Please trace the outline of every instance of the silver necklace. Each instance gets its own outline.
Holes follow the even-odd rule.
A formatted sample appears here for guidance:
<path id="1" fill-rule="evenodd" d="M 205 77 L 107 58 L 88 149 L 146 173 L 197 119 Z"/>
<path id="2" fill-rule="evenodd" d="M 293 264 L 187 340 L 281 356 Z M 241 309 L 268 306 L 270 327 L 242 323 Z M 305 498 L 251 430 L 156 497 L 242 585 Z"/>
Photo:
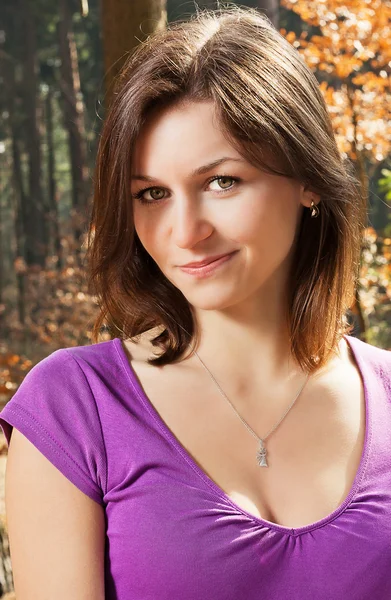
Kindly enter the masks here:
<path id="1" fill-rule="evenodd" d="M 194 352 L 200 361 L 201 363 L 215 383 L 223 396 L 228 402 L 246 427 L 250 432 L 259 442 L 259 447 L 257 453 L 257 461 L 259 466 L 264 467 L 268 467 L 267 458 L 267 451 L 265 445 L 266 440 L 277 428 L 281 423 L 293 406 L 302 391 L 308 380 L 310 375 L 308 375 L 304 383 L 295 397 L 281 418 L 270 430 L 263 438 L 259 437 L 242 417 L 228 398 L 210 371 L 194 349 Z"/>

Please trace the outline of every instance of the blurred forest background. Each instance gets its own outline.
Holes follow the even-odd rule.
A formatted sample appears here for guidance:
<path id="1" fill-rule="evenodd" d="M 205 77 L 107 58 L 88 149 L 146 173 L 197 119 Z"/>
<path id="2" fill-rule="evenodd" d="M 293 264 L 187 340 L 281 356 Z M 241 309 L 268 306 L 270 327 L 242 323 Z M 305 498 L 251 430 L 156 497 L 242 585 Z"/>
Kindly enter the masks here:
<path id="1" fill-rule="evenodd" d="M 215 1 L 147 0 L 2 0 L 0 8 L 0 407 L 8 401 L 28 371 L 34 364 L 57 348 L 90 343 L 92 325 L 97 309 L 95 299 L 88 294 L 83 270 L 96 149 L 113 79 L 130 51 L 151 32 L 169 22 L 189 16 L 199 7 L 216 8 Z M 299 51 L 318 79 L 330 111 L 337 140 L 342 154 L 353 162 L 368 200 L 368 222 L 363 237 L 360 280 L 355 302 L 348 314 L 355 326 L 354 334 L 375 345 L 391 349 L 391 211 L 391 2 L 387 0 L 258 0 L 239 3 L 243 6 L 259 7 Z M 12 576 L 6 546 L 6 537 L 2 536 L 3 569 L 0 573 L 0 597 L 12 598 Z"/>

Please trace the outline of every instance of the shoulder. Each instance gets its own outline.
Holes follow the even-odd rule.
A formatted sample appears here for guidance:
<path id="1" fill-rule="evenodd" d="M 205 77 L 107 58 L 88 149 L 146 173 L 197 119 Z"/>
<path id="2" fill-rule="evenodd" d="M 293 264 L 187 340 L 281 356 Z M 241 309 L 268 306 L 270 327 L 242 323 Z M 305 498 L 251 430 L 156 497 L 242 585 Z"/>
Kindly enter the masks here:
<path id="1" fill-rule="evenodd" d="M 37 381 L 44 379 L 46 384 L 51 388 L 56 382 L 65 384 L 73 379 L 79 380 L 83 378 L 87 380 L 96 377 L 107 374 L 112 371 L 113 367 L 118 360 L 118 347 L 121 343 L 119 339 L 115 339 L 94 344 L 62 348 L 54 351 L 35 365 L 27 374 L 23 381 L 22 385 L 28 382 Z"/>
<path id="2" fill-rule="evenodd" d="M 92 362 L 104 356 L 110 355 L 113 351 L 113 344 L 114 340 L 107 341 L 89 345 L 61 348 L 52 352 L 33 366 L 26 376 L 33 372 L 43 372 L 56 374 L 63 373 L 63 368 L 77 370 L 77 364 L 82 361 L 88 362 Z"/>
<path id="3" fill-rule="evenodd" d="M 115 349 L 115 340 L 110 341 L 91 345 L 63 348 L 56 350 L 40 361 L 31 368 L 6 406 L 7 410 L 16 410 L 17 406 L 36 414 L 38 410 L 53 411 L 70 410 L 73 405 L 79 412 L 84 404 L 86 410 L 95 403 L 95 393 L 94 380 L 102 381 L 102 377 L 116 378 L 115 360 L 113 360 Z"/>
<path id="4" fill-rule="evenodd" d="M 387 362 L 387 361 L 391 363 L 391 349 L 383 348 L 362 340 L 359 338 L 353 336 L 347 335 L 346 337 L 352 348 L 357 354 L 364 356 L 369 359 L 378 360 Z"/>
<path id="5" fill-rule="evenodd" d="M 77 346 L 65 348 L 56 351 L 54 354 L 61 353 L 59 354 L 66 355 L 69 359 L 79 363 L 83 362 L 93 364 L 95 360 L 98 362 L 115 354 L 115 350 L 116 344 L 120 343 L 120 339 L 116 338 L 114 339 L 93 344 Z"/>
<path id="6" fill-rule="evenodd" d="M 351 336 L 345 336 L 354 355 L 354 357 L 361 368 L 379 379 L 386 379 L 391 381 L 391 350 L 379 347 L 355 337 Z"/>
<path id="7" fill-rule="evenodd" d="M 106 387 L 95 385 L 88 371 L 94 372 L 92 357 L 97 350 L 92 346 L 56 350 L 38 363 L 28 372 L 19 387 L 0 413 L 0 424 L 9 445 L 13 428 L 17 429 L 68 478 L 78 487 L 93 499 L 100 502 L 106 483 L 106 457 L 101 418 L 101 406 L 106 397 Z M 84 358 L 88 357 L 88 362 L 80 363 L 80 353 Z"/>

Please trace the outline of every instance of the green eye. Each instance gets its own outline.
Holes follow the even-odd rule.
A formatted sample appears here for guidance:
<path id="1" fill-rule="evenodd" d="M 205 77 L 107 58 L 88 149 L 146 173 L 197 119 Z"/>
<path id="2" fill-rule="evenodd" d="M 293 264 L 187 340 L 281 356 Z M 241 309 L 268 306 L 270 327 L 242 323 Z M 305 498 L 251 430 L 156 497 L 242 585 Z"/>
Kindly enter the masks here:
<path id="1" fill-rule="evenodd" d="M 150 188 L 144 188 L 132 196 L 140 202 L 140 203 L 151 204 L 158 202 L 163 199 L 164 195 L 164 189 L 156 187 Z M 145 199 L 144 194 L 148 192 L 151 196 L 151 199 Z"/>
<path id="2" fill-rule="evenodd" d="M 220 182 L 219 185 L 223 184 L 222 185 L 223 189 L 225 189 L 224 181 L 230 183 L 228 182 L 232 181 L 232 179 L 228 177 L 223 177 L 218 180 Z M 230 187 L 229 185 L 226 187 Z"/>
<path id="3" fill-rule="evenodd" d="M 151 197 L 155 200 L 160 200 L 164 195 L 164 193 L 162 189 L 158 188 L 150 188 L 149 193 L 150 191 Z M 154 195 L 155 192 L 155 195 L 157 191 L 157 196 Z"/>
<path id="4" fill-rule="evenodd" d="M 234 187 L 234 184 L 239 182 L 240 180 L 237 178 L 232 177 L 228 176 L 215 176 L 209 181 L 209 185 L 210 184 L 215 181 L 217 181 L 221 192 L 223 192 L 229 190 Z M 218 193 L 219 193 L 219 190 L 213 190 Z"/>
<path id="5" fill-rule="evenodd" d="M 163 188 L 155 187 L 151 187 L 147 188 L 144 188 L 132 196 L 136 199 L 142 204 L 151 205 L 156 204 L 160 202 L 164 199 L 165 190 Z M 237 184 L 241 181 L 239 178 L 226 176 L 215 176 L 208 181 L 208 185 L 217 180 L 219 188 L 211 190 L 217 194 L 222 194 L 230 190 Z M 150 199 L 146 198 L 143 194 L 150 193 Z"/>

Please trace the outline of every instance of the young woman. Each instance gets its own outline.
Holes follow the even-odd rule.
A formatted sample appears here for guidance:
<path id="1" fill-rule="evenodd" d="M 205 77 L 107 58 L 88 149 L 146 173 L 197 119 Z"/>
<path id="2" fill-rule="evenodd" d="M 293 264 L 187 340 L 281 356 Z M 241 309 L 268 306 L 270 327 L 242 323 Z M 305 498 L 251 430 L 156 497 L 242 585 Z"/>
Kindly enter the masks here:
<path id="1" fill-rule="evenodd" d="M 101 313 L 95 327 L 94 345 L 57 350 L 34 367 L 3 411 L 0 420 L 9 444 L 6 484 L 6 509 L 17 600 L 104 600 L 280 600 L 370 600 L 391 598 L 391 353 L 352 337 L 345 315 L 353 300 L 366 208 L 356 180 L 338 152 L 324 101 L 316 80 L 293 47 L 256 10 L 232 8 L 197 15 L 149 38 L 134 51 L 121 75 L 103 130 L 99 152 L 89 248 L 91 288 L 100 301 Z M 99 342 L 98 333 L 106 322 L 115 339 Z"/>

